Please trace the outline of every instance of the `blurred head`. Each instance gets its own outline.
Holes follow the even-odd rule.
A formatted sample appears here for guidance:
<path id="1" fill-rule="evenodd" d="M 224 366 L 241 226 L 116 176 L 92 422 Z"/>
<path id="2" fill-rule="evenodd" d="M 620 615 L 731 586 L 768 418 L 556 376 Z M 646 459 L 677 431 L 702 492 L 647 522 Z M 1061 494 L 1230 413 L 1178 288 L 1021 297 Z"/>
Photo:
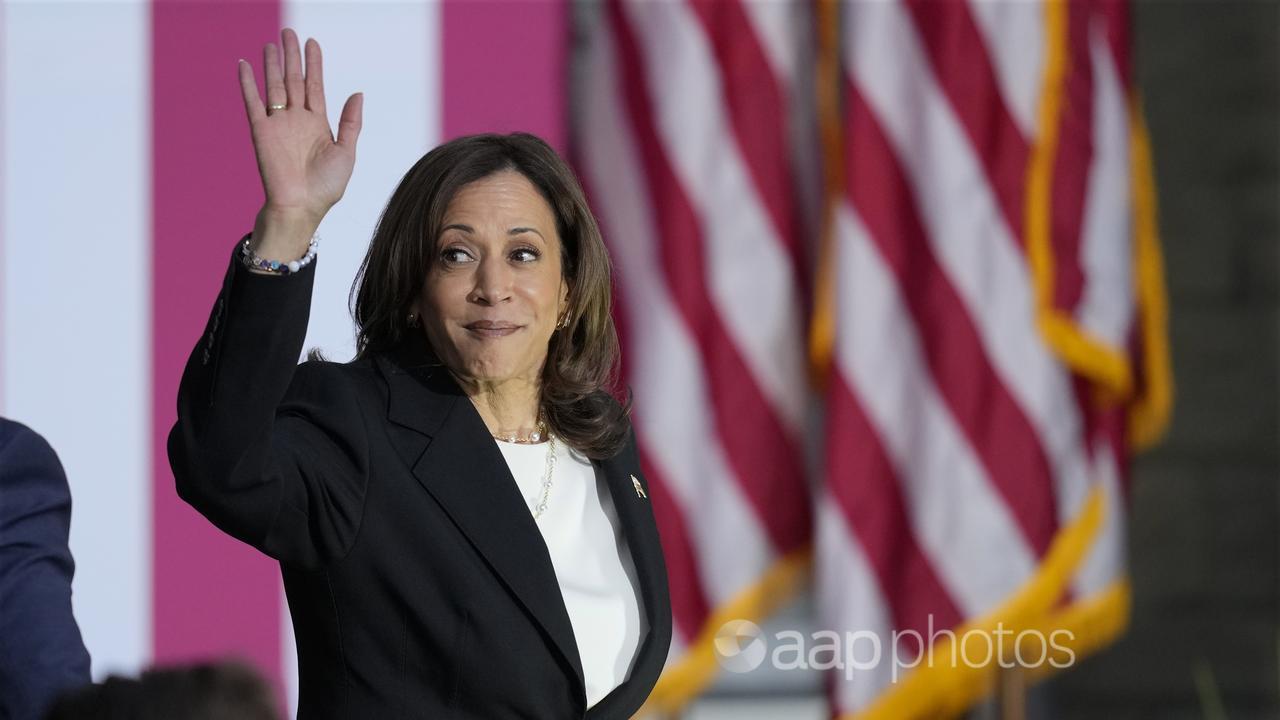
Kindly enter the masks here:
<path id="1" fill-rule="evenodd" d="M 539 387 L 541 410 L 551 430 L 589 457 L 608 457 L 625 442 L 630 400 L 622 407 L 610 397 L 619 359 L 618 340 L 611 313 L 611 265 L 601 234 L 577 180 L 565 162 L 542 140 L 527 133 L 472 135 L 456 139 L 431 150 L 406 173 L 385 208 L 353 288 L 358 358 L 424 341 L 428 364 L 440 364 L 462 380 L 493 384 L 517 379 Z"/>
<path id="2" fill-rule="evenodd" d="M 137 679 L 112 675 L 102 682 L 66 692 L 58 698 L 45 716 L 45 720 L 117 720 L 123 718 L 134 720 L 276 720 L 278 716 L 270 688 L 262 676 L 249 666 L 235 660 L 149 669 Z"/>

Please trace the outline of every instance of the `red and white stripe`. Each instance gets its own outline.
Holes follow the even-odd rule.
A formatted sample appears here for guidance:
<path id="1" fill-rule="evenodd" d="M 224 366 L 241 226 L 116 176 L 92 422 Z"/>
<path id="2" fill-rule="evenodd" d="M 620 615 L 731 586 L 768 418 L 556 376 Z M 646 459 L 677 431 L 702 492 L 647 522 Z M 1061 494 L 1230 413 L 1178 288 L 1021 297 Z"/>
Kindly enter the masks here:
<path id="1" fill-rule="evenodd" d="M 844 630 L 922 629 L 930 615 L 937 629 L 987 616 L 1031 580 L 1057 532 L 1077 518 L 1089 489 L 1101 485 L 1107 497 L 1104 523 L 1063 600 L 1098 593 L 1123 577 L 1123 445 L 1098 429 L 1088 398 L 1037 327 L 1036 291 L 1023 239 L 1027 166 L 1035 139 L 1046 51 L 1043 7 L 1030 3 L 934 3 L 905 1 L 841 4 L 846 188 L 836 200 L 832 256 L 836 266 L 834 363 L 828 395 L 825 493 L 836 507 L 819 513 L 818 582 L 823 627 Z M 1108 340 L 1127 338 L 1132 329 L 1134 300 L 1130 278 L 1133 244 L 1128 203 L 1128 111 L 1109 45 L 1093 42 L 1093 70 L 1112 79 L 1095 85 L 1093 131 L 1107 135 L 1082 162 L 1090 174 L 1080 253 L 1084 290 L 1077 318 Z M 892 687 L 883 673 L 832 680 L 831 697 L 837 713 L 864 711 Z M 859 588 L 877 586 L 879 594 L 862 591 L 842 603 L 833 588 Z M 1094 26 L 1105 29 L 1105 15 L 1093 15 Z"/>
<path id="2" fill-rule="evenodd" d="M 710 647 L 693 646 L 717 610 L 735 606 L 782 559 L 804 549 L 811 539 L 811 504 L 803 442 L 810 407 L 804 379 L 806 218 L 802 208 L 813 200 L 796 186 L 813 188 L 816 159 L 812 148 L 797 149 L 794 139 L 813 115 L 791 110 L 800 91 L 792 81 L 809 68 L 797 59 L 807 14 L 784 4 L 692 0 L 657 2 L 612 1 L 584 14 L 581 87 L 575 97 L 577 161 L 615 262 L 626 377 L 640 399 L 634 416 L 670 572 L 676 636 L 671 655 L 676 673 L 683 660 L 710 662 Z"/>

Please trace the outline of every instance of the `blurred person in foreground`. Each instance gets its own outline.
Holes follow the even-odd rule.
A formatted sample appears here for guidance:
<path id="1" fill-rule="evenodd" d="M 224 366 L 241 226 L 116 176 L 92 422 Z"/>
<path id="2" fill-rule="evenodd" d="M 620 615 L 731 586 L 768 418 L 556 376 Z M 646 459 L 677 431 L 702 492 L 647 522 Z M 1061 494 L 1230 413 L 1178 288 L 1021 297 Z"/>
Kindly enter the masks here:
<path id="1" fill-rule="evenodd" d="M 263 678 L 249 666 L 238 662 L 229 661 L 150 669 L 137 679 L 112 675 L 102 682 L 64 693 L 52 706 L 44 720 L 278 720 L 270 688 Z"/>
<path id="2" fill-rule="evenodd" d="M 407 171 L 379 219 L 354 288 L 357 357 L 344 364 L 313 357 L 299 366 L 311 305 L 320 221 L 343 194 L 353 169 L 363 100 L 357 93 L 344 103 L 335 140 L 327 120 L 319 43 L 307 40 L 305 75 L 297 35 L 283 29 L 284 68 L 273 43 L 264 48 L 266 103 L 261 100 L 251 64 L 239 62 L 241 88 L 266 199 L 253 228 L 233 247 L 202 338 L 189 357 L 178 391 L 178 416 L 167 450 L 180 495 L 221 529 L 279 560 L 298 644 L 300 718 L 630 718 L 648 697 L 665 662 L 672 637 L 666 567 L 626 405 L 613 396 L 620 347 L 611 314 L 612 267 L 599 230 L 572 170 L 545 142 L 529 134 L 467 136 L 432 149 Z"/>
<path id="3" fill-rule="evenodd" d="M 66 476 L 56 453 L 41 435 L 19 422 L 0 417 L 0 720 L 35 720 L 41 717 L 51 700 L 63 689 L 90 683 L 90 659 L 72 611 L 71 584 L 75 566 L 68 545 L 72 501 Z"/>

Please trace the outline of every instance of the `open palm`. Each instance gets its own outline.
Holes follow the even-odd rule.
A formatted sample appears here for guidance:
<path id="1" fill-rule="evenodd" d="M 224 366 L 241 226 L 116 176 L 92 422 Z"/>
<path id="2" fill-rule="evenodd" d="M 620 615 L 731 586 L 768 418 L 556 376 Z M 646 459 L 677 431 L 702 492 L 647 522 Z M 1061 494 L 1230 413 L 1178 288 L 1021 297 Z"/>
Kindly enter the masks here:
<path id="1" fill-rule="evenodd" d="M 336 141 L 330 128 L 326 113 L 321 50 L 318 41 L 307 40 L 305 78 L 297 34 L 286 27 L 281 34 L 284 53 L 283 72 L 276 46 L 269 42 L 264 48 L 264 63 L 267 100 L 265 106 L 259 95 L 252 66 L 243 59 L 239 64 L 239 77 L 256 157 L 266 196 L 266 206 L 275 212 L 299 214 L 319 220 L 343 196 L 354 167 L 356 147 L 362 119 L 362 93 L 356 93 L 348 98 L 341 113 Z"/>

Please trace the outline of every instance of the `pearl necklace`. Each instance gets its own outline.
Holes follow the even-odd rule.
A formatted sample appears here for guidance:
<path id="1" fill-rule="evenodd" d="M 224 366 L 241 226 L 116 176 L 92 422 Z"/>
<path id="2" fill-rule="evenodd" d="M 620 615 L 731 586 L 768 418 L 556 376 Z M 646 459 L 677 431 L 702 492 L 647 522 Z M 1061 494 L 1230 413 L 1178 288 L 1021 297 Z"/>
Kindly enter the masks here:
<path id="1" fill-rule="evenodd" d="M 540 502 L 535 506 L 533 516 L 536 521 L 547 509 L 550 491 L 553 483 L 553 476 L 556 458 L 556 440 L 555 436 L 547 432 L 544 422 L 538 421 L 538 430 L 531 432 L 527 439 L 518 438 L 514 433 L 505 435 L 491 434 L 496 440 L 518 444 L 537 444 L 545 434 L 548 447 Z"/>
<path id="2" fill-rule="evenodd" d="M 540 420 L 537 423 L 537 429 L 531 432 L 527 438 L 520 438 L 515 432 L 502 434 L 491 433 L 494 438 L 502 441 L 520 444 L 535 444 L 541 441 L 543 437 L 548 435 L 544 421 Z"/>
<path id="3" fill-rule="evenodd" d="M 535 509 L 534 516 L 535 520 L 539 518 L 545 511 L 547 507 L 549 495 L 551 489 L 554 469 L 556 458 L 556 450 L 555 437 L 551 435 L 548 439 L 548 448 L 545 473 L 542 490 L 542 497 Z"/>

